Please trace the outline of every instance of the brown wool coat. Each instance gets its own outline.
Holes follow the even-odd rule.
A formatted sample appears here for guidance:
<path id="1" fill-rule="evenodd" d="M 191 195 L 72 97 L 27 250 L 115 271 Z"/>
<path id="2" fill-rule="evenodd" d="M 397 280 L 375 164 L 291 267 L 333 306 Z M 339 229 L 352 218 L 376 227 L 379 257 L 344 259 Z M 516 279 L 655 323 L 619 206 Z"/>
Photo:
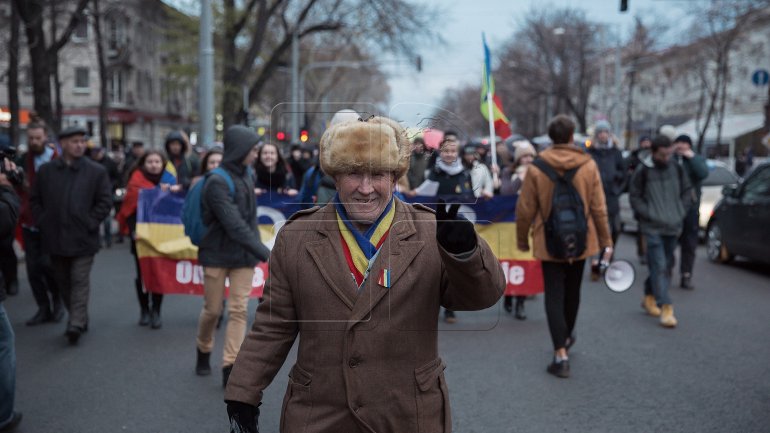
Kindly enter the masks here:
<path id="1" fill-rule="evenodd" d="M 282 365 L 299 333 L 298 361 L 291 370 L 280 416 L 280 431 L 284 433 L 314 433 L 327 432 L 356 433 L 451 432 L 451 422 L 448 391 L 444 375 L 445 363 L 438 357 L 437 326 L 440 305 L 455 310 L 480 310 L 494 305 L 503 293 L 505 282 L 499 262 L 481 237 L 477 248 L 467 260 L 458 260 L 439 247 L 435 238 L 435 216 L 429 209 L 396 200 L 396 214 L 391 230 L 359 295 L 345 260 L 333 205 L 296 214 L 281 230 L 270 258 L 270 274 L 263 303 L 259 305 L 254 325 L 242 345 L 227 386 L 224 398 L 256 405 Z M 377 285 L 380 271 L 386 267 L 392 271 L 392 288 Z"/>
<path id="2" fill-rule="evenodd" d="M 588 226 L 585 252 L 577 261 L 597 254 L 601 248 L 613 246 L 609 228 L 605 197 L 598 167 L 591 157 L 581 149 L 573 145 L 558 145 L 551 147 L 540 153 L 539 157 L 553 167 L 561 176 L 566 171 L 580 165 L 573 179 L 573 184 L 583 200 L 584 209 Z M 533 253 L 537 259 L 549 261 L 565 261 L 553 258 L 547 253 L 544 229 L 544 221 L 550 213 L 554 184 L 541 170 L 534 166 L 530 166 L 520 191 L 516 209 L 516 219 L 517 241 L 519 245 L 528 243 L 530 227 L 533 231 L 534 244 Z"/>

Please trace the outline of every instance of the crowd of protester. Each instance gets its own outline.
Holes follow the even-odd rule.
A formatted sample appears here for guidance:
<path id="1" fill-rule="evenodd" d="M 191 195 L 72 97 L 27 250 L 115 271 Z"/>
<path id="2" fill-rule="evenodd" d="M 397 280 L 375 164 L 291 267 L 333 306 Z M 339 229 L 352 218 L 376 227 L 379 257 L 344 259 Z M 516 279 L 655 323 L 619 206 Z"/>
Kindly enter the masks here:
<path id="1" fill-rule="evenodd" d="M 208 376 L 215 328 L 220 325 L 225 307 L 229 313 L 221 371 L 226 385 L 246 330 L 247 306 L 255 264 L 266 261 L 271 253 L 262 243 L 256 225 L 256 203 L 262 195 L 272 192 L 294 197 L 306 208 L 331 202 L 336 197 L 335 178 L 324 172 L 315 146 L 286 148 L 256 135 L 251 129 L 239 126 L 228 128 L 223 143 L 192 149 L 184 131 L 171 131 L 162 146 L 148 146 L 136 141 L 126 153 L 120 143 L 109 149 L 93 144 L 82 127 L 74 126 L 63 129 L 54 140 L 50 139 L 48 126 L 36 118 L 27 127 L 28 150 L 14 161 L 24 172 L 22 184 L 12 185 L 3 179 L 3 199 L 22 230 L 29 283 L 39 310 L 25 323 L 30 326 L 61 322 L 67 316 L 66 337 L 74 346 L 88 329 L 88 303 L 91 265 L 98 248 L 129 238 L 136 268 L 134 283 L 140 310 L 138 325 L 160 330 L 162 294 L 149 292 L 144 285 L 136 247 L 137 204 L 140 190 L 159 188 L 166 191 L 185 192 L 203 180 L 202 215 L 208 229 L 199 246 L 199 263 L 204 266 L 204 302 L 198 325 L 196 373 Z M 661 134 L 640 139 L 638 146 L 625 159 L 607 121 L 597 122 L 590 146 L 573 141 L 574 125 L 566 116 L 556 117 L 548 128 L 554 145 L 540 152 L 527 139 L 500 141 L 493 150 L 485 143 L 464 139 L 456 132 L 447 130 L 436 148 L 429 147 L 421 137 L 412 137 L 408 167 L 394 181 L 396 197 L 456 197 L 458 201 L 472 202 L 500 197 L 516 197 L 520 229 L 516 241 L 520 250 L 529 251 L 530 224 L 534 230 L 534 256 L 543 261 L 546 310 L 554 347 L 554 360 L 547 370 L 560 378 L 569 376 L 568 349 L 577 340 L 574 332 L 584 261 L 590 259 L 592 271 L 600 260 L 610 258 L 620 232 L 620 194 L 627 192 L 640 227 L 636 244 L 641 263 L 650 265 L 641 307 L 668 329 L 677 325 L 669 290 L 674 250 L 681 243 L 681 288 L 693 289 L 692 276 L 697 234 L 699 184 L 708 173 L 704 158 L 693 151 L 690 137 Z M 535 218 L 549 200 L 548 174 L 541 166 L 546 163 L 561 176 L 570 175 L 584 203 L 589 222 L 589 248 L 575 260 L 566 263 L 545 251 Z M 12 248 L 13 230 L 2 230 L 1 298 L 18 294 L 17 260 Z M 526 320 L 525 296 L 506 296 L 502 306 L 520 320 Z M 330 125 L 349 122 L 355 113 L 341 113 Z M 445 308 L 444 318 L 449 324 L 458 321 L 454 311 Z M 230 302 L 224 302 L 225 279 L 230 281 Z M 13 202 L 9 186 L 18 194 Z M 118 232 L 114 233 L 113 216 L 117 221 Z M 0 322 L 6 320 L 0 307 Z"/>

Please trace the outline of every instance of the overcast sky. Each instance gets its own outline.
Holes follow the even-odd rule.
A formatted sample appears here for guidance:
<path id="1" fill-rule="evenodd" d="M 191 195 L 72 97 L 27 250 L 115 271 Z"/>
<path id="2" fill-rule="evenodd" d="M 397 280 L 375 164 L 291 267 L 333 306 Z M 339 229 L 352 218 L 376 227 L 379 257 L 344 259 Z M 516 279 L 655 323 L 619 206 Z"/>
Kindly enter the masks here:
<path id="1" fill-rule="evenodd" d="M 703 0 L 628 0 L 629 10 L 623 14 L 619 12 L 620 0 L 410 0 L 418 3 L 427 4 L 441 9 L 443 14 L 435 25 L 447 44 L 441 46 L 418 48 L 423 60 L 423 69 L 419 74 L 414 66 L 414 59 L 400 59 L 400 66 L 382 66 L 388 74 L 391 91 L 391 98 L 388 115 L 408 126 L 424 125 L 423 119 L 431 115 L 445 90 L 464 84 L 480 82 L 483 58 L 481 35 L 485 31 L 493 59 L 501 45 L 511 37 L 517 26 L 532 7 L 571 7 L 585 10 L 589 19 L 614 25 L 622 34 L 627 35 L 632 29 L 634 16 L 638 14 L 644 18 L 663 17 L 670 23 L 681 22 L 685 9 Z M 200 3 L 196 0 L 163 0 L 193 14 L 198 14 Z M 468 102 L 478 104 L 478 100 Z"/>
<path id="2" fill-rule="evenodd" d="M 446 89 L 463 84 L 481 82 L 483 55 L 481 35 L 484 31 L 494 60 L 497 49 L 509 39 L 532 5 L 551 7 L 571 7 L 585 10 L 589 19 L 615 24 L 624 35 L 631 31 L 635 13 L 644 16 L 665 16 L 667 20 L 675 20 L 683 15 L 682 10 L 693 4 L 695 0 L 629 0 L 629 12 L 619 13 L 620 0 L 553 0 L 545 1 L 515 0 L 415 0 L 419 2 L 441 7 L 445 13 L 444 22 L 437 25 L 446 41 L 446 46 L 423 50 L 423 71 L 418 73 L 412 68 L 400 68 L 392 71 L 390 82 L 391 90 L 391 109 L 390 116 L 413 126 L 419 125 L 421 120 L 431 114 Z M 478 104 L 478 100 L 468 102 Z"/>

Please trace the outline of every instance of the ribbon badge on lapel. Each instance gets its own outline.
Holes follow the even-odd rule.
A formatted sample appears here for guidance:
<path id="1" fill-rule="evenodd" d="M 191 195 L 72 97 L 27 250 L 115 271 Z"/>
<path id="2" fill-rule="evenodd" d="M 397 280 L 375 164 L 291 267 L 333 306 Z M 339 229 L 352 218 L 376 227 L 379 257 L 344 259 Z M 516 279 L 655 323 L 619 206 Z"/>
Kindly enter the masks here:
<path id="1" fill-rule="evenodd" d="M 392 287 L 391 286 L 391 273 L 390 269 L 385 268 L 380 271 L 380 274 L 378 280 L 378 284 L 383 287 L 388 288 Z"/>

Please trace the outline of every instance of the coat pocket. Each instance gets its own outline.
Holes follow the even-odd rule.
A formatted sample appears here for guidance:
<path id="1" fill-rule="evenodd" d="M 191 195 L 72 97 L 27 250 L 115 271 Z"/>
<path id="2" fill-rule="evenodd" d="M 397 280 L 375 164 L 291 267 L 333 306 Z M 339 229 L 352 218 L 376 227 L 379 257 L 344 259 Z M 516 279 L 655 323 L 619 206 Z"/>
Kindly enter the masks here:
<path id="1" fill-rule="evenodd" d="M 305 432 L 312 410 L 312 400 L 310 391 L 310 387 L 312 382 L 312 375 L 303 369 L 296 363 L 292 368 L 289 374 L 289 381 L 282 405 L 282 413 L 280 423 L 280 431 L 286 433 Z"/>
<path id="2" fill-rule="evenodd" d="M 416 395 L 417 405 L 417 421 L 419 433 L 451 433 L 451 418 L 447 388 L 444 373 L 446 365 L 439 357 L 427 364 L 415 369 L 415 376 L 417 387 Z"/>

